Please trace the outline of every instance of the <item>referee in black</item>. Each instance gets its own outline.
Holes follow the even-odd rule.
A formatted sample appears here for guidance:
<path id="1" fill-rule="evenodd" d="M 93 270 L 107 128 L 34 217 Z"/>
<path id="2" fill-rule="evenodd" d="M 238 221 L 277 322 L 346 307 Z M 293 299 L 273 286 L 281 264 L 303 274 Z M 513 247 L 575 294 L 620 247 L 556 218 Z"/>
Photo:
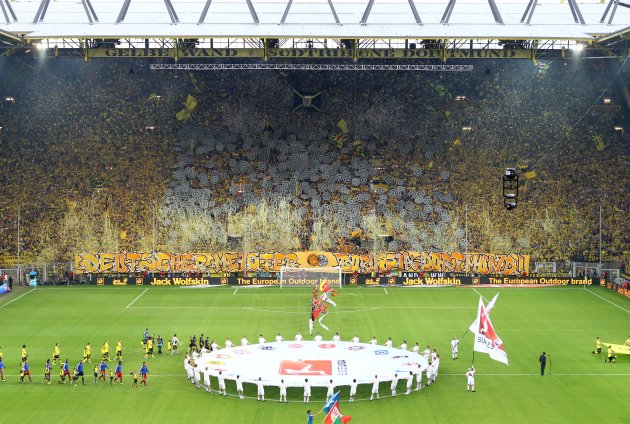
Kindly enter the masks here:
<path id="1" fill-rule="evenodd" d="M 546 354 L 544 351 L 540 356 L 539 359 L 541 375 L 542 376 L 544 375 L 546 364 L 547 359 Z"/>

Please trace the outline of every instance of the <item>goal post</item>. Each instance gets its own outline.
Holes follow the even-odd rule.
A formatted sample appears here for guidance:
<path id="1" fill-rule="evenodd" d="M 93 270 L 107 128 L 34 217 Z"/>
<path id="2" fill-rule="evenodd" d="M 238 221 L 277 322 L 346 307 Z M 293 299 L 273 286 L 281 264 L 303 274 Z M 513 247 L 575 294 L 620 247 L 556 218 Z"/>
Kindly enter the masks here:
<path id="1" fill-rule="evenodd" d="M 309 287 L 311 288 L 315 286 L 319 287 L 321 283 L 326 282 L 332 287 L 341 288 L 342 282 L 342 276 L 341 267 L 315 268 L 306 268 L 282 267 L 279 276 L 279 283 L 280 287 Z"/>

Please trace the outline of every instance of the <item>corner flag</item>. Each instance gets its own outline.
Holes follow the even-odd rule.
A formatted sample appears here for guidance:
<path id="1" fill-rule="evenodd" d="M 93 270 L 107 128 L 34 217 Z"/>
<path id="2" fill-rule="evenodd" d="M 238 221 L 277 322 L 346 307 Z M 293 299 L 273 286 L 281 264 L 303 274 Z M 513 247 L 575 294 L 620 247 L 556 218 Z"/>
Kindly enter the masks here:
<path id="1" fill-rule="evenodd" d="M 474 341 L 474 351 L 485 353 L 489 354 L 490 358 L 508 365 L 508 360 L 506 351 L 501 340 L 494 329 L 487 311 L 483 304 L 481 297 L 480 296 L 477 320 L 478 324 L 474 331 L 475 340 Z"/>

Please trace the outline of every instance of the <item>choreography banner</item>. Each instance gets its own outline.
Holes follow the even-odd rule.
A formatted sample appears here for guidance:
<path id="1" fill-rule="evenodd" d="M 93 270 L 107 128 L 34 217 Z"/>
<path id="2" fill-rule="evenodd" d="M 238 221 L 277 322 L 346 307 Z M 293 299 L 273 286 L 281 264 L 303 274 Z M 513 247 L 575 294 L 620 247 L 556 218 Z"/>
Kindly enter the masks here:
<path id="1" fill-rule="evenodd" d="M 237 252 L 215 253 L 141 253 L 131 252 L 109 253 L 87 253 L 75 256 L 75 274 L 88 273 L 138 273 L 142 272 L 157 273 L 161 272 L 172 273 L 203 272 L 212 274 L 250 271 L 279 272 L 283 266 L 298 268 L 341 267 L 344 273 L 356 272 L 364 274 L 394 271 L 409 272 L 435 272 L 446 273 L 467 272 L 483 275 L 497 275 L 520 276 L 529 274 L 529 255 L 444 252 L 440 253 L 416 252 L 391 252 L 374 255 L 360 255 L 313 251 L 303 251 L 290 253 L 249 253 Z"/>

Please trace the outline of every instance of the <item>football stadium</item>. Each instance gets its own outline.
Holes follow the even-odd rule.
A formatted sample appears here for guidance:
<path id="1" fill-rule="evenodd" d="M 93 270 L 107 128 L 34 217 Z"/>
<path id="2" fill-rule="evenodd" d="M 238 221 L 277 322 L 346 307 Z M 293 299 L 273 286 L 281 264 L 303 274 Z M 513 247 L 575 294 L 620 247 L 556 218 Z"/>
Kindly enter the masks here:
<path id="1" fill-rule="evenodd" d="M 630 373 L 630 170 L 630 4 L 622 0 L 284 0 L 0 0 L 0 370 L 1 422 L 130 422 L 315 423 L 627 423 Z"/>

